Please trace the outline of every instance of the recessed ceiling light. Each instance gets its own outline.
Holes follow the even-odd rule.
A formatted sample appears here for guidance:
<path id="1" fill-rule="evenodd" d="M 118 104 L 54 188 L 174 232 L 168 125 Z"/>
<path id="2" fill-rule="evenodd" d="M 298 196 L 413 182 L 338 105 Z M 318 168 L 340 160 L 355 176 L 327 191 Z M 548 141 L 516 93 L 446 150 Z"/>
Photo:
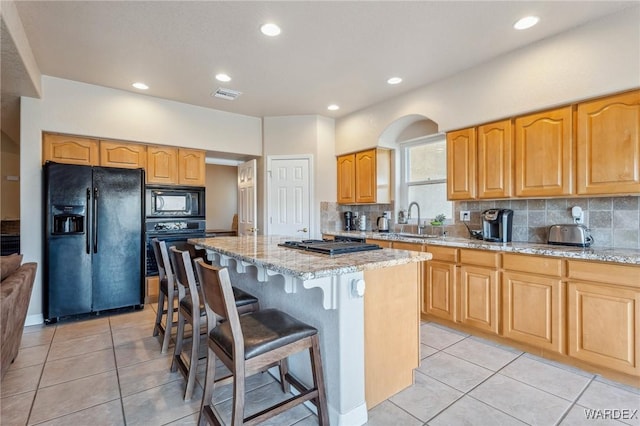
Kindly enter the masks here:
<path id="1" fill-rule="evenodd" d="M 522 30 L 527 29 L 535 25 L 539 22 L 539 17 L 535 16 L 526 16 L 517 21 L 513 26 L 514 28 L 518 30 Z"/>
<path id="2" fill-rule="evenodd" d="M 268 23 L 261 26 L 261 31 L 264 35 L 271 36 L 276 36 L 280 34 L 281 30 L 279 26 L 273 23 Z"/>
<path id="3" fill-rule="evenodd" d="M 231 77 L 226 74 L 222 73 L 220 74 L 218 74 L 214 77 L 219 81 L 223 82 L 227 82 L 231 81 Z"/>
<path id="4" fill-rule="evenodd" d="M 338 105 L 334 104 L 327 106 L 327 108 L 328 110 L 333 111 L 339 110 L 341 108 Z"/>
<path id="5" fill-rule="evenodd" d="M 389 78 L 387 81 L 388 84 L 393 85 L 398 84 L 402 82 L 402 78 L 398 77 L 391 77 L 393 78 Z"/>
<path id="6" fill-rule="evenodd" d="M 149 86 L 141 82 L 137 82 L 132 84 L 133 87 L 140 90 L 145 90 L 149 89 Z"/>

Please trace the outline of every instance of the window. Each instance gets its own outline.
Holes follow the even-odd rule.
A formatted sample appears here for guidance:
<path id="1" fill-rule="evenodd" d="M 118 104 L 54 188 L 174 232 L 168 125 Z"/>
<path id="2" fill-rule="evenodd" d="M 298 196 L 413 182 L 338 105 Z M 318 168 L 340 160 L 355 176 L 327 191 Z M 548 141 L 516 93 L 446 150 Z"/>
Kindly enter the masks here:
<path id="1" fill-rule="evenodd" d="M 447 219 L 451 219 L 453 214 L 453 203 L 447 200 L 446 167 L 446 138 L 444 134 L 437 134 L 403 143 L 401 147 L 401 174 L 400 209 L 406 209 L 411 202 L 416 201 L 420 207 L 421 219 L 431 220 L 440 214 L 444 214 Z M 417 219 L 415 209 L 412 218 Z"/>

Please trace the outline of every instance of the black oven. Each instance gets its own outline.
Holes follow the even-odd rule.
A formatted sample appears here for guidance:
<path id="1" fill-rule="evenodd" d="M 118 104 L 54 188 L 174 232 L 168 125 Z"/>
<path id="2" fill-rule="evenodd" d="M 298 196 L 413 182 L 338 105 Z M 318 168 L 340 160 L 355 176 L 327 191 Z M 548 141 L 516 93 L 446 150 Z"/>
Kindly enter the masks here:
<path id="1" fill-rule="evenodd" d="M 205 218 L 205 187 L 175 186 L 166 186 L 146 185 L 146 218 Z"/>
<path id="2" fill-rule="evenodd" d="M 175 246 L 182 250 L 193 248 L 188 246 L 187 240 L 191 238 L 205 238 L 205 220 L 195 219 L 182 220 L 164 219 L 147 219 L 145 226 L 146 248 L 146 276 L 158 276 L 158 270 L 154 252 L 150 242 L 154 238 L 165 241 L 168 247 Z"/>

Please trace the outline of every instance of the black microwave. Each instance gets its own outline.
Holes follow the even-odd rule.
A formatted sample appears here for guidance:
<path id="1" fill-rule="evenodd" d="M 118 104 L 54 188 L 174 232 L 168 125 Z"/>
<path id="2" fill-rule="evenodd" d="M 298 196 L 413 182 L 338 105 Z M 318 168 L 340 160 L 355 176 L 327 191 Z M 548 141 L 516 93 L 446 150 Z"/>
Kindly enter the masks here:
<path id="1" fill-rule="evenodd" d="M 194 218 L 205 218 L 205 187 L 157 186 L 146 185 L 146 217 L 155 218 L 167 217 Z"/>

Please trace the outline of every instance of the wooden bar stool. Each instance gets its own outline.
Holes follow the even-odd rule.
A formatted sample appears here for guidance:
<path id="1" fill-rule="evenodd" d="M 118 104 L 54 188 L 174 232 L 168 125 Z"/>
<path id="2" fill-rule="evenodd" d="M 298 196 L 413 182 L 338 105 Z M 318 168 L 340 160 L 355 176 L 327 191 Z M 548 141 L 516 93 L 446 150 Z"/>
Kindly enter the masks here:
<path id="1" fill-rule="evenodd" d="M 199 336 L 206 333 L 206 311 L 200 294 L 201 290 L 195 277 L 189 250 L 182 251 L 172 246 L 169 251 L 169 256 L 178 290 L 178 315 L 176 341 L 171 371 L 179 370 L 187 381 L 183 400 L 190 400 L 195 386 L 197 365 L 199 357 L 200 340 Z M 259 309 L 259 303 L 257 298 L 239 289 L 235 289 L 235 303 L 240 311 L 251 312 Z M 183 357 L 186 324 L 191 325 L 191 353 L 187 358 Z"/>
<path id="2" fill-rule="evenodd" d="M 174 275 L 171 266 L 165 242 L 154 238 L 151 242 L 159 272 L 159 292 L 156 319 L 153 334 L 153 336 L 161 335 L 162 343 L 161 353 L 166 353 L 170 342 L 172 329 L 178 324 L 174 319 L 174 304 L 178 294 L 175 285 Z M 165 324 L 162 323 L 162 316 L 166 316 Z M 167 308 L 163 307 L 167 301 Z"/>
<path id="3" fill-rule="evenodd" d="M 216 357 L 231 371 L 234 381 L 232 420 L 233 425 L 252 425 L 262 422 L 306 401 L 311 401 L 316 407 L 320 425 L 328 425 L 329 421 L 317 329 L 310 326 L 276 309 L 267 309 L 240 316 L 234 302 L 232 287 L 227 269 L 208 265 L 200 259 L 194 262 L 204 295 L 207 314 L 208 342 L 207 366 L 204 395 L 199 418 L 199 425 L 209 424 L 216 425 L 224 424 L 212 401 L 215 384 Z M 245 377 L 280 363 L 281 382 L 285 393 L 292 384 L 300 393 L 257 413 L 244 418 L 245 384 Z M 307 388 L 287 371 L 286 357 L 304 350 L 309 350 L 314 387 Z M 218 322 L 218 317 L 227 320 Z"/>

